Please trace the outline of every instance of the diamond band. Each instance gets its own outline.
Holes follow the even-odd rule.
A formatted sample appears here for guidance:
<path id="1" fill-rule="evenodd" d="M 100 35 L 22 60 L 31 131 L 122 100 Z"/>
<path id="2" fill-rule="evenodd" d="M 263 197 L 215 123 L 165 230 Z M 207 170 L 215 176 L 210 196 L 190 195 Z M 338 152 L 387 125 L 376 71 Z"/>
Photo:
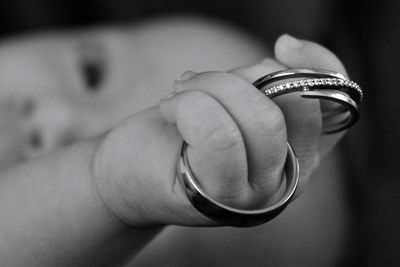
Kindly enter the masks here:
<path id="1" fill-rule="evenodd" d="M 281 71 L 275 72 L 264 76 L 260 78 L 253 83 L 256 87 L 263 91 L 270 89 L 274 83 L 282 81 L 297 79 L 296 81 L 291 81 L 292 83 L 287 82 L 283 83 L 281 88 L 279 85 L 273 87 L 274 90 L 267 96 L 276 96 L 288 92 L 283 92 L 283 85 L 288 86 L 291 91 L 299 91 L 306 86 L 315 88 L 318 87 L 324 87 L 320 89 L 330 89 L 335 86 L 335 90 L 342 91 L 348 95 L 357 103 L 361 103 L 363 99 L 363 93 L 359 85 L 354 82 L 349 80 L 346 76 L 340 73 L 322 69 L 289 69 Z M 276 88 L 279 94 L 274 93 Z M 302 83 L 300 84 L 292 84 L 296 82 Z"/>
<path id="2" fill-rule="evenodd" d="M 363 98 L 363 93 L 360 86 L 356 83 L 352 81 L 336 78 L 318 78 L 314 79 L 306 79 L 298 80 L 277 85 L 273 87 L 265 89 L 264 92 L 268 97 L 275 97 L 289 92 L 296 91 L 300 89 L 304 91 L 311 90 L 314 88 L 322 88 L 326 87 L 332 89 L 332 87 L 336 87 L 343 88 L 352 89 L 357 91 L 359 95 L 359 102 L 361 102 Z"/>
<path id="3" fill-rule="evenodd" d="M 357 121 L 359 117 L 358 104 L 362 102 L 363 98 L 363 92 L 358 84 L 348 79 L 343 74 L 327 70 L 319 69 L 286 69 L 286 70 L 275 72 L 264 76 L 256 80 L 253 84 L 268 97 L 272 98 L 292 92 L 299 92 L 302 98 L 325 100 L 339 104 L 341 109 L 334 108 L 322 111 L 323 122 L 322 133 L 327 134 L 336 133 L 347 129 L 353 126 Z M 344 119 L 334 119 L 343 117 L 344 114 Z"/>

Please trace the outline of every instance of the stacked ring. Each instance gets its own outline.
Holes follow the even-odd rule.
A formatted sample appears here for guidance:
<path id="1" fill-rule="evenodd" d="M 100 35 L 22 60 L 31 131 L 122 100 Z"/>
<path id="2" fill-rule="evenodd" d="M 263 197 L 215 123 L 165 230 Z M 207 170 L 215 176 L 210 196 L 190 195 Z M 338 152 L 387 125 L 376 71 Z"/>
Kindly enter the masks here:
<path id="1" fill-rule="evenodd" d="M 323 133 L 335 133 L 350 128 L 357 120 L 359 116 L 357 104 L 361 103 L 363 97 L 363 93 L 359 85 L 349 80 L 342 74 L 326 70 L 316 69 L 290 69 L 269 74 L 260 78 L 253 83 L 253 85 L 264 92 L 266 96 L 271 98 L 293 92 L 300 92 L 301 97 L 328 100 L 341 104 L 342 109 L 324 112 L 323 117 L 324 124 Z M 274 218 L 282 212 L 290 202 L 297 188 L 299 180 L 299 164 L 294 151 L 288 142 L 287 144 L 288 150 L 284 170 L 284 175 L 286 179 L 286 191 L 276 203 L 270 206 L 259 209 L 250 210 L 240 209 L 228 206 L 214 199 L 202 190 L 195 176 L 192 171 L 188 160 L 187 151 L 187 143 L 183 142 L 180 158 L 177 165 L 177 176 L 193 206 L 204 215 L 221 224 L 239 227 L 247 227 L 262 224 Z M 345 119 L 338 122 L 328 123 L 332 118 L 339 114 L 342 114 L 347 111 L 349 114 Z M 277 82 L 287 81 L 278 85 Z"/>
<path id="2" fill-rule="evenodd" d="M 270 97 L 278 96 L 287 92 L 287 89 L 293 89 L 306 86 L 310 88 L 330 88 L 334 87 L 335 89 L 346 93 L 357 103 L 361 103 L 363 98 L 363 92 L 358 84 L 350 80 L 340 73 L 322 69 L 286 69 L 288 70 L 279 71 L 266 75 L 256 80 L 253 84 L 255 86 L 261 90 L 268 91 L 263 89 L 267 87 L 267 86 L 279 81 L 299 78 L 303 78 L 301 80 L 297 80 L 290 83 L 286 83 L 275 86 L 267 92 Z M 291 88 L 281 88 L 284 86 L 289 84 Z"/>
<path id="3" fill-rule="evenodd" d="M 363 92 L 358 84 L 349 80 L 342 74 L 328 70 L 316 69 L 289 69 L 272 73 L 264 76 L 255 81 L 253 85 L 264 92 L 266 96 L 273 98 L 282 95 L 293 92 L 300 92 L 301 97 L 306 98 L 313 98 L 327 100 L 335 102 L 341 105 L 343 109 L 339 109 L 336 113 L 332 113 L 332 110 L 323 113 L 324 120 L 323 133 L 327 134 L 339 132 L 349 128 L 357 122 L 359 115 L 357 104 L 361 103 L 363 98 Z M 349 116 L 342 120 L 329 123 L 328 118 L 332 118 L 335 115 L 346 113 L 347 112 Z M 286 81 L 281 84 L 276 82 Z"/>

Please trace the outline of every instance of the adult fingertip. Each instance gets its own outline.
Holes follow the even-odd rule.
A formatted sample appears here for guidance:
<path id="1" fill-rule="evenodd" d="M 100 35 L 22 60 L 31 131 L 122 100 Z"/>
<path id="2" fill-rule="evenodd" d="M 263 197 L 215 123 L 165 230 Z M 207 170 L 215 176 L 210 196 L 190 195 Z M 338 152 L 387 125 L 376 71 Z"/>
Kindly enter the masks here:
<path id="1" fill-rule="evenodd" d="M 304 45 L 304 42 L 301 40 L 291 35 L 287 34 L 283 34 L 277 39 L 276 44 L 276 48 L 281 46 L 287 49 L 296 50 L 300 48 Z"/>
<path id="2" fill-rule="evenodd" d="M 286 65 L 288 60 L 289 61 L 293 54 L 299 54 L 299 51 L 303 49 L 305 42 L 291 35 L 287 34 L 282 34 L 277 40 L 275 44 L 274 50 L 275 56 L 280 62 Z"/>
<path id="3" fill-rule="evenodd" d="M 275 45 L 275 55 L 278 60 L 290 68 L 318 68 L 331 70 L 346 74 L 345 68 L 341 62 L 335 54 L 331 51 L 325 47 L 317 43 L 311 41 L 298 39 L 292 36 L 286 34 L 279 37 Z"/>

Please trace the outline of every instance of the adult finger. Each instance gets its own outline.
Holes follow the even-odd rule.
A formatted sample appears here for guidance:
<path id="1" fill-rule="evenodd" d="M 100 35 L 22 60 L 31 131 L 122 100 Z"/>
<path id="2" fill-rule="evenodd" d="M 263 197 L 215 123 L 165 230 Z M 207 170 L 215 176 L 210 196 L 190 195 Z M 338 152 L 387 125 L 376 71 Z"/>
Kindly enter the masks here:
<path id="1" fill-rule="evenodd" d="M 297 39 L 289 35 L 283 35 L 276 41 L 275 48 L 275 55 L 278 60 L 290 68 L 320 68 L 335 71 L 347 75 L 345 68 L 337 56 L 326 48 L 316 43 L 309 41 Z M 322 135 L 321 140 L 320 153 L 322 157 L 328 153 L 343 136 L 345 132 L 335 133 L 336 134 Z M 321 101 L 321 110 L 333 109 L 337 107 L 337 104 L 326 101 Z"/>

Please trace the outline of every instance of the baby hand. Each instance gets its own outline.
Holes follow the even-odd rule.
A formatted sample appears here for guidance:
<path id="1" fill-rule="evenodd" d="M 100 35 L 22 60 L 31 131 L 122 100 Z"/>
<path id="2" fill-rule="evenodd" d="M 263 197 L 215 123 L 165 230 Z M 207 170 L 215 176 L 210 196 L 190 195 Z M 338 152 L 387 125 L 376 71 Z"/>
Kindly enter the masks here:
<path id="1" fill-rule="evenodd" d="M 176 167 L 183 140 L 188 144 L 188 155 L 190 164 L 201 186 L 210 196 L 230 206 L 246 209 L 261 208 L 268 202 L 277 199 L 281 195 L 282 174 L 287 152 L 286 141 L 292 143 L 299 159 L 301 172 L 299 193 L 323 154 L 330 150 L 343 134 L 336 134 L 321 138 L 321 109 L 318 101 L 301 99 L 298 95 L 289 95 L 273 101 L 252 85 L 257 78 L 271 72 L 287 68 L 323 68 L 344 73 L 343 67 L 338 59 L 329 51 L 314 43 L 296 40 L 284 35 L 278 40 L 275 48 L 277 60 L 267 59 L 258 64 L 233 70 L 229 73 L 220 72 L 186 73 L 174 83 L 174 93 L 162 100 L 159 107 L 153 107 L 129 118 L 121 125 L 109 133 L 100 146 L 96 154 L 93 167 L 96 183 L 102 197 L 113 213 L 133 226 L 148 226 L 152 224 L 211 225 L 216 224 L 195 210 L 187 198 L 182 186 L 176 178 Z"/>

